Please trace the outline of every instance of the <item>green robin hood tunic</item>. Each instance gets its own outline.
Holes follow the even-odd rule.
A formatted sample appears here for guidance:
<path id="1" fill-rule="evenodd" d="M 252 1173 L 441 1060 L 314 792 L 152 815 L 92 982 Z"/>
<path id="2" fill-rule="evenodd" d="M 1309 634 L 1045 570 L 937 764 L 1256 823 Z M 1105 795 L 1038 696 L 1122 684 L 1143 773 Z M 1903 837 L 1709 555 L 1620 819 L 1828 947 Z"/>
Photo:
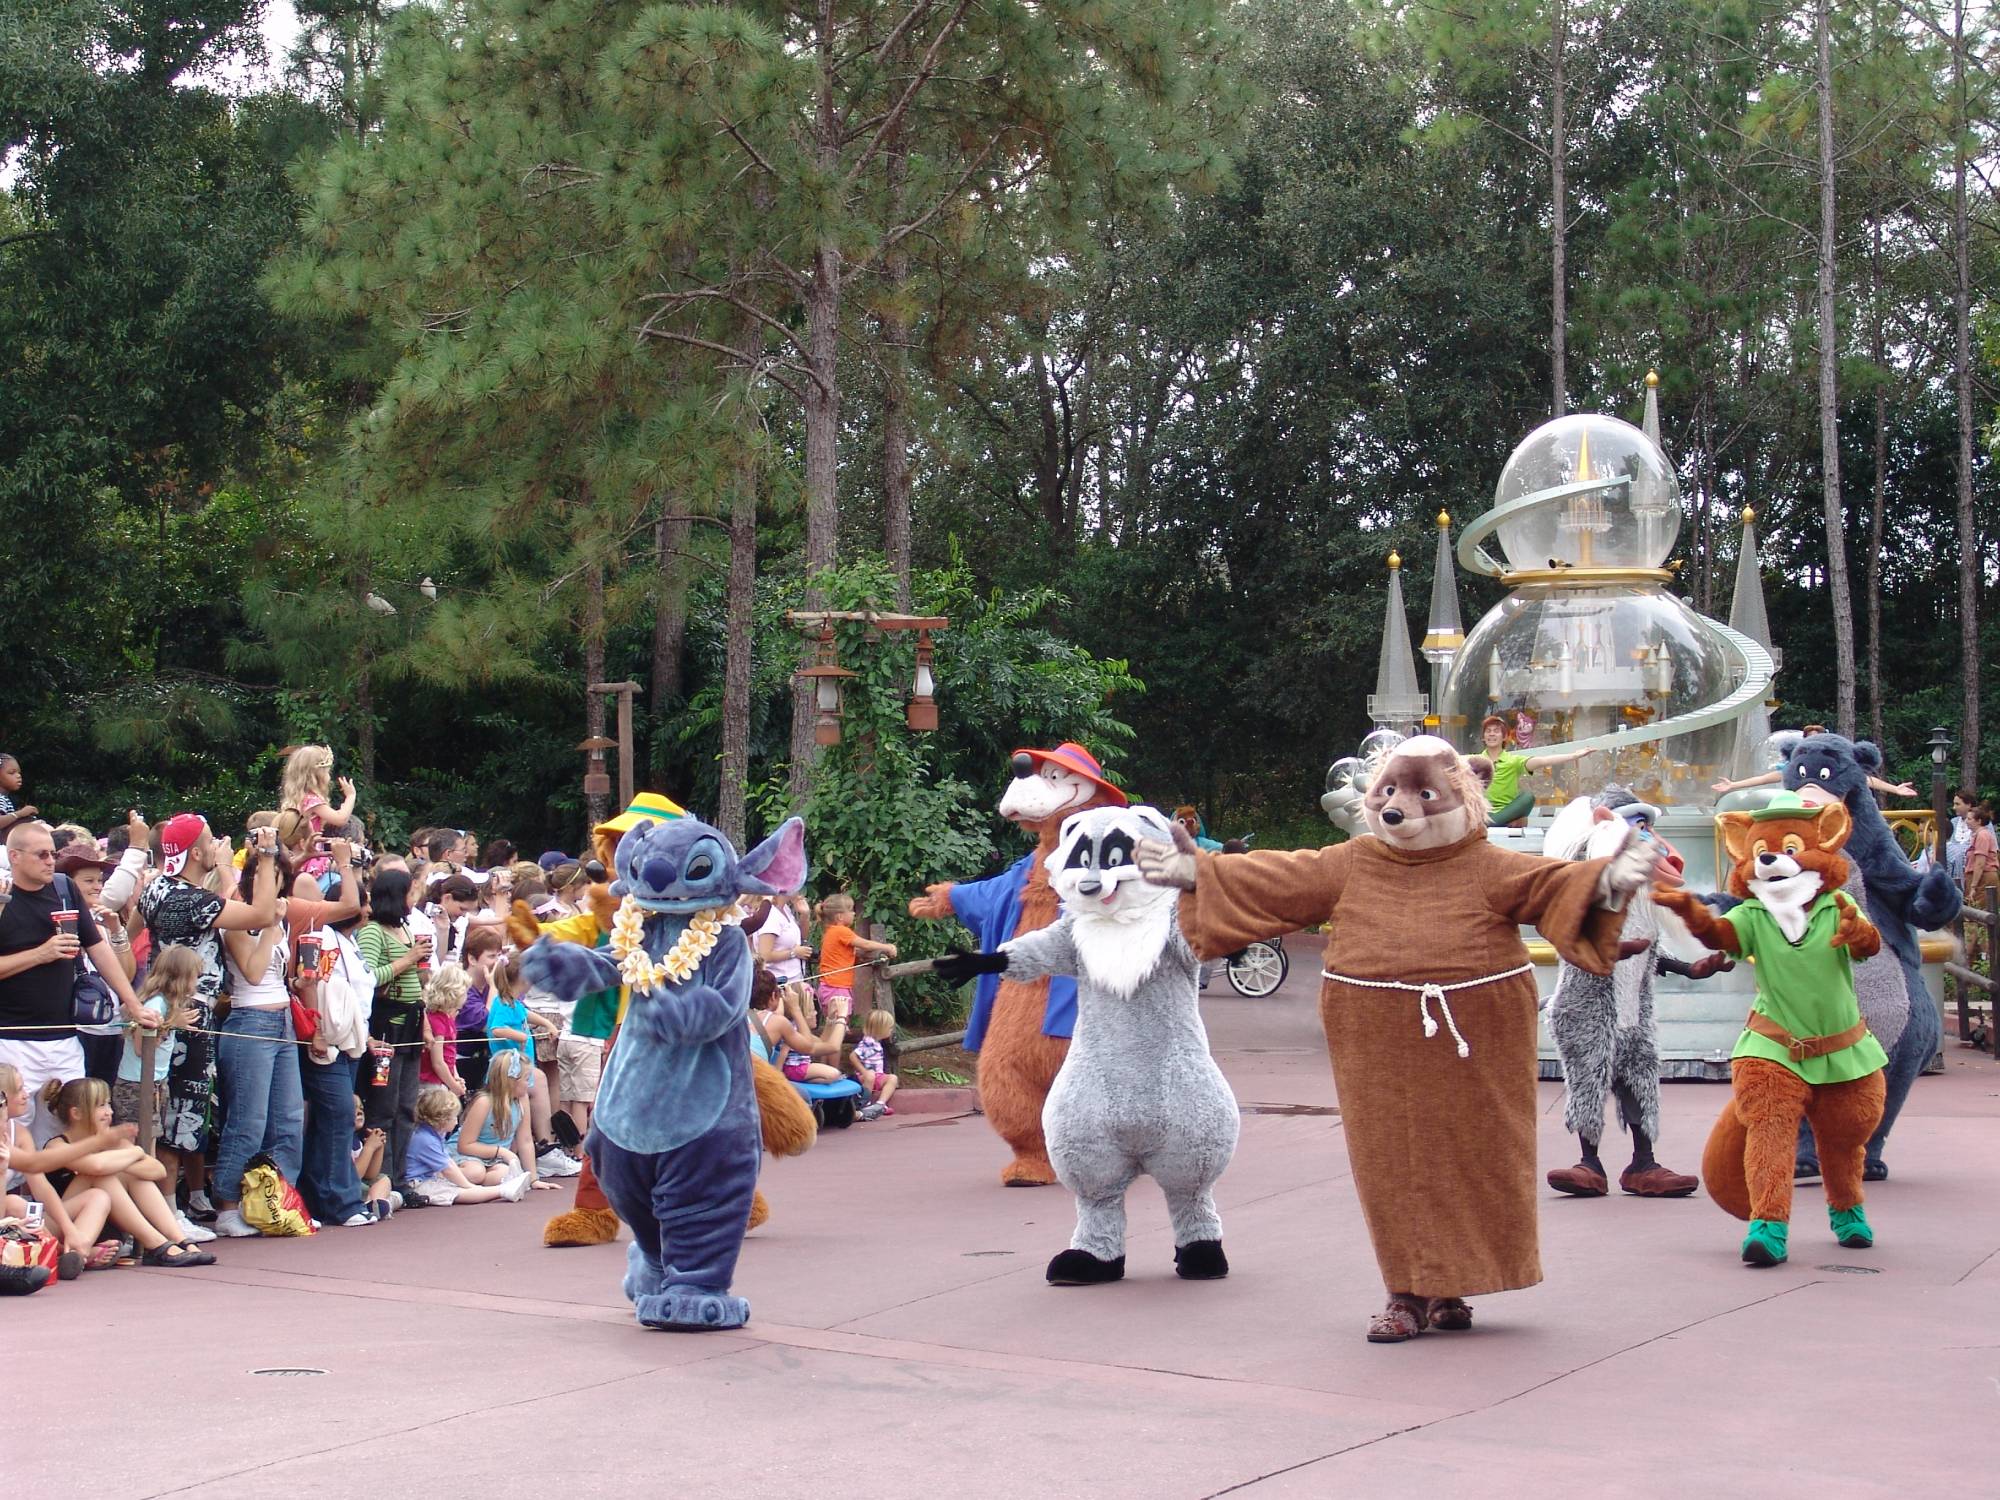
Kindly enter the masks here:
<path id="1" fill-rule="evenodd" d="M 1849 950 L 1831 944 L 1840 916 L 1840 903 L 1853 904 L 1842 892 L 1821 893 L 1808 910 L 1808 923 L 1801 941 L 1795 944 L 1787 940 L 1772 913 L 1757 899 L 1745 900 L 1722 917 L 1736 929 L 1743 955 L 1755 963 L 1756 995 L 1752 1009 L 1799 1038 L 1838 1034 L 1860 1022 Z M 1887 1066 L 1887 1053 L 1873 1035 L 1866 1032 L 1854 1045 L 1820 1056 L 1796 1060 L 1781 1042 L 1745 1029 L 1736 1043 L 1731 1058 L 1756 1057 L 1783 1065 L 1812 1085 L 1838 1083 L 1864 1077 Z"/>

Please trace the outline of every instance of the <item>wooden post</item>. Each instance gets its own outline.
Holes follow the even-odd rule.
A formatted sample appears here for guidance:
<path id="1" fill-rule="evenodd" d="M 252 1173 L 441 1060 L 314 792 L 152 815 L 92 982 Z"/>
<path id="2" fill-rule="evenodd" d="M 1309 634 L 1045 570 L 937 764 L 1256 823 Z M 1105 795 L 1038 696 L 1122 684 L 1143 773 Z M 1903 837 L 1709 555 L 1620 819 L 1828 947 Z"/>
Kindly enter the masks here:
<path id="1" fill-rule="evenodd" d="M 590 691 L 597 693 L 611 693 L 617 696 L 616 736 L 618 756 L 619 807 L 621 811 L 631 805 L 635 794 L 634 777 L 633 695 L 640 689 L 638 683 L 629 681 L 591 684 Z"/>
<path id="2" fill-rule="evenodd" d="M 141 1084 L 139 1095 L 138 1145 L 149 1156 L 153 1154 L 157 1136 L 158 1123 L 155 1118 L 153 1081 L 155 1076 L 155 1062 L 159 1039 L 157 1030 L 148 1028 L 141 1031 L 139 1039 L 140 1064 L 139 1069 Z"/>

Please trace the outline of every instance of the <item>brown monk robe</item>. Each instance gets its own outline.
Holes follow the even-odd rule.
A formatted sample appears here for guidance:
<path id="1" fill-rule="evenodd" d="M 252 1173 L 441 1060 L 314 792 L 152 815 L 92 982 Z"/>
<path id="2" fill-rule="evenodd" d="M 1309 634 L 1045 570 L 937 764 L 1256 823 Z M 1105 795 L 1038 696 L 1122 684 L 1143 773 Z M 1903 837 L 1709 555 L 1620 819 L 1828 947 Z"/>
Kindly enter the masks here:
<path id="1" fill-rule="evenodd" d="M 1385 1286 L 1392 1293 L 1446 1299 L 1530 1286 L 1541 1281 L 1537 1227 L 1536 981 L 1531 971 L 1420 1001 L 1417 992 L 1325 981 L 1320 1000 L 1354 1178 Z M 1207 959 L 1332 919 L 1323 969 L 1350 979 L 1448 985 L 1504 973 L 1529 963 L 1517 925 L 1532 922 L 1567 961 L 1594 973 L 1609 973 L 1618 955 L 1623 915 L 1593 907 L 1606 861 L 1562 862 L 1508 851 L 1489 842 L 1482 826 L 1454 844 L 1406 852 L 1369 835 L 1319 850 L 1197 856 L 1196 888 L 1180 897 L 1181 928 L 1197 954 Z M 1425 1008 L 1437 1024 L 1437 1035 L 1425 1036 Z M 1453 1023 L 1469 1054 L 1459 1054 Z"/>

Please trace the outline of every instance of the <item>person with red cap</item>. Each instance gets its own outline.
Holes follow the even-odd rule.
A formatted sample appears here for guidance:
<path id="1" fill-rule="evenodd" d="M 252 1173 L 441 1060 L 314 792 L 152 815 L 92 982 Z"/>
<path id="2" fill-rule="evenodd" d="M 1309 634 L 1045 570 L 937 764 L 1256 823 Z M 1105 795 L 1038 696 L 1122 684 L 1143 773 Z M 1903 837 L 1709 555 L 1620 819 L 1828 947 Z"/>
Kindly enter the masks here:
<path id="1" fill-rule="evenodd" d="M 1045 867 L 1065 818 L 1090 807 L 1127 805 L 1126 793 L 1107 780 L 1097 759 L 1082 745 L 1066 741 L 1052 750 L 1023 748 L 1010 757 L 1013 779 L 999 805 L 1000 814 L 1038 837 L 1036 847 L 1000 874 L 981 881 L 933 884 L 907 906 L 911 916 L 934 919 L 954 918 L 974 933 L 981 951 L 991 952 L 1010 939 L 1052 926 L 1061 906 Z M 979 1054 L 978 1089 L 983 1113 L 1014 1154 L 1000 1174 L 1004 1186 L 1046 1186 L 1057 1181 L 1042 1132 L 1042 1107 L 1066 1054 L 1076 1019 L 1076 983 L 1072 977 L 1056 976 L 1025 981 L 990 973 L 977 979 L 963 1047 Z"/>
<path id="2" fill-rule="evenodd" d="M 167 820 L 153 832 L 162 872 L 140 895 L 139 908 L 156 952 L 169 945 L 189 946 L 201 958 L 203 972 L 196 989 L 192 1029 L 176 1030 L 167 1084 L 168 1100 L 157 1143 L 162 1162 L 169 1168 L 169 1186 L 178 1167 L 185 1166 L 192 1211 L 195 1194 L 204 1192 L 202 1154 L 208 1143 L 216 1089 L 213 1006 L 224 982 L 222 931 L 260 931 L 277 921 L 276 828 L 262 829 L 248 852 L 245 869 L 251 880 L 251 901 L 232 900 L 208 888 L 209 876 L 229 868 L 233 860 L 227 842 L 214 836 L 202 815 L 186 811 Z"/>

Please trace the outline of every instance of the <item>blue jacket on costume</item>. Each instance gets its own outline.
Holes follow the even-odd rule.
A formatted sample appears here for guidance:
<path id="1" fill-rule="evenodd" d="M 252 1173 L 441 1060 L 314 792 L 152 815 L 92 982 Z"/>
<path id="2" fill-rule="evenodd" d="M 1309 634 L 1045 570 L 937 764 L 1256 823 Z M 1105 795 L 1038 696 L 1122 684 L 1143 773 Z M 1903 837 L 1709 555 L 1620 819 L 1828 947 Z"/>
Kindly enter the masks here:
<path id="1" fill-rule="evenodd" d="M 953 884 L 949 895 L 956 918 L 973 933 L 978 951 L 991 953 L 1017 935 L 1022 896 L 1035 855 L 1032 851 L 1001 874 L 979 881 Z M 1067 1039 L 1073 1034 L 1076 1014 L 1076 984 L 1073 978 L 1056 976 L 1049 978 L 1042 1034 Z M 963 1047 L 968 1051 L 978 1051 L 988 1027 L 1001 975 L 987 974 L 978 977 Z"/>

